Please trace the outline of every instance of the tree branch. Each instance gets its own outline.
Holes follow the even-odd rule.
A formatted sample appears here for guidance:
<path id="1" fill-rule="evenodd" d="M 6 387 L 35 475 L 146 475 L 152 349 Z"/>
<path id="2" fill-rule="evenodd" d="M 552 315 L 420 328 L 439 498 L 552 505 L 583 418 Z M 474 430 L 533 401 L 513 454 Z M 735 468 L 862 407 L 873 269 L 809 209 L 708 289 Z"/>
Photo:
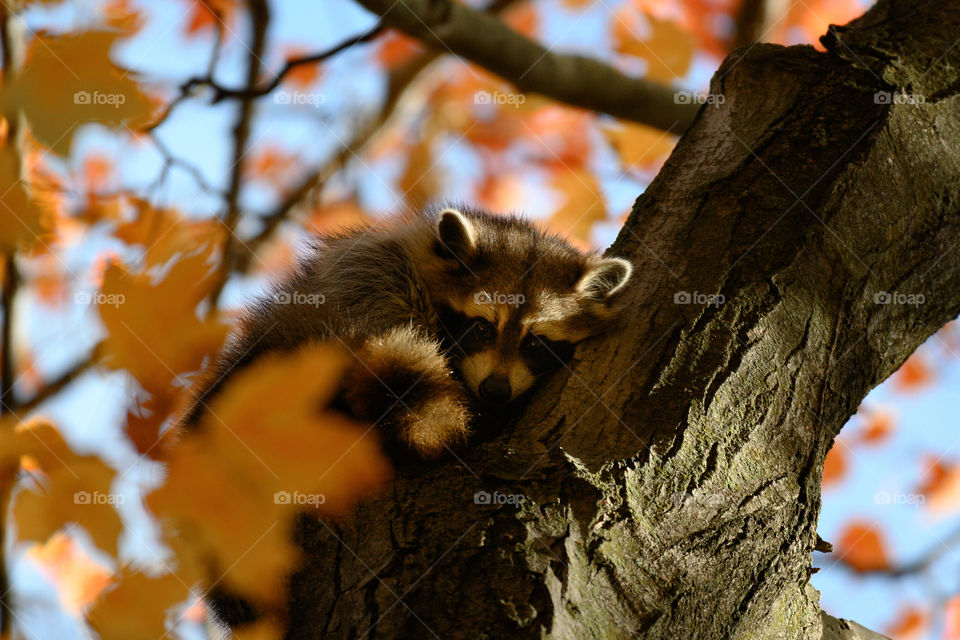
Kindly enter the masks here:
<path id="1" fill-rule="evenodd" d="M 211 304 L 209 311 L 211 315 L 216 313 L 219 299 L 231 269 L 231 262 L 234 258 L 236 240 L 234 236 L 236 225 L 240 215 L 239 198 L 244 166 L 244 159 L 254 105 L 254 97 L 240 99 L 238 112 L 233 129 L 233 161 L 222 222 L 226 231 L 224 251 L 221 259 L 215 287 L 210 296 Z M 267 0 L 251 0 L 248 5 L 250 25 L 253 35 L 248 57 L 245 87 L 255 87 L 259 76 L 266 42 L 266 35 L 270 20 L 270 12 Z"/>
<path id="2" fill-rule="evenodd" d="M 183 87 L 183 92 L 189 92 L 193 87 L 205 85 L 213 88 L 215 93 L 213 99 L 214 103 L 227 98 L 251 99 L 269 94 L 278 87 L 286 76 L 295 69 L 304 65 L 318 63 L 336 55 L 345 50 L 358 44 L 371 41 L 383 32 L 386 27 L 381 23 L 377 23 L 374 27 L 359 35 L 348 39 L 333 47 L 321 52 L 289 59 L 281 69 L 274 74 L 274 78 L 269 82 L 258 87 L 254 86 L 237 89 L 225 87 L 215 82 L 209 74 L 205 77 L 190 79 Z"/>
<path id="3" fill-rule="evenodd" d="M 475 63 L 499 75 L 524 92 L 538 93 L 573 106 L 596 111 L 675 133 L 683 133 L 698 112 L 698 105 L 677 102 L 674 88 L 653 82 L 628 76 L 610 66 L 592 58 L 556 53 L 514 31 L 492 15 L 451 0 L 408 0 L 398 3 L 391 0 L 357 0 L 367 9 L 380 16 L 383 22 L 412 36 L 443 53 L 449 52 Z"/>

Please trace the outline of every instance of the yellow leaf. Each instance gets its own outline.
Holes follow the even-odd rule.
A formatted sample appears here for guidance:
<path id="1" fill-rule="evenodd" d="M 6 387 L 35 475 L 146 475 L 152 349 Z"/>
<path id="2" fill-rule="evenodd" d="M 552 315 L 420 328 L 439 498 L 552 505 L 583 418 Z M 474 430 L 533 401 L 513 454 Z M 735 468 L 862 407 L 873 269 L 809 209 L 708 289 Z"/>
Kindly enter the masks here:
<path id="1" fill-rule="evenodd" d="M 95 456 L 81 456 L 72 451 L 52 424 L 38 421 L 29 423 L 16 430 L 14 447 L 33 461 L 29 466 L 36 468 L 34 488 L 29 486 L 13 495 L 13 512 L 19 539 L 43 542 L 68 523 L 77 523 L 86 528 L 97 547 L 115 556 L 117 551 L 117 538 L 123 526 L 115 507 L 124 497 L 111 492 L 115 471 Z"/>
<path id="2" fill-rule="evenodd" d="M 44 198 L 23 179 L 21 159 L 9 140 L 0 150 L 0 251 L 9 252 L 28 247 L 49 234 L 52 220 L 48 199 Z"/>
<path id="3" fill-rule="evenodd" d="M 97 562 L 70 536 L 60 531 L 51 537 L 45 544 L 32 546 L 26 554 L 44 569 L 56 585 L 60 601 L 68 611 L 78 614 L 93 602 L 110 581 L 112 573 L 108 568 Z"/>
<path id="4" fill-rule="evenodd" d="M 301 510 L 330 515 L 344 513 L 361 497 L 379 488 L 391 472 L 368 429 L 340 415 L 322 411 L 337 389 L 346 357 L 338 348 L 312 344 L 293 353 L 268 356 L 234 374 L 223 390 L 216 396 L 196 429 L 184 433 L 166 454 L 168 481 L 147 498 L 151 509 L 171 527 L 170 542 L 184 563 L 199 563 L 213 570 L 212 580 L 222 579 L 240 592 L 268 605 L 282 606 L 286 576 L 294 567 L 298 554 L 292 538 L 293 514 Z"/>
<path id="5" fill-rule="evenodd" d="M 111 263 L 105 274 L 98 310 L 109 334 L 100 353 L 103 362 L 110 367 L 127 369 L 147 390 L 160 395 L 170 392 L 169 386 L 176 376 L 200 369 L 204 356 L 214 352 L 222 342 L 227 328 L 217 319 L 200 319 L 196 311 L 197 305 L 208 295 L 214 284 L 213 273 L 207 261 L 215 247 L 210 246 L 196 253 L 180 258 L 158 283 L 149 273 L 131 273 L 121 266 Z"/>
<path id="6" fill-rule="evenodd" d="M 641 28 L 637 16 L 629 5 L 625 5 L 623 10 L 617 12 L 617 18 L 614 23 L 614 34 L 617 45 L 617 50 L 621 53 L 638 57 L 646 61 L 647 65 L 646 77 L 653 80 L 668 81 L 686 74 L 692 61 L 696 43 L 693 36 L 680 28 L 672 21 L 662 20 L 650 15 L 645 16 L 649 29 Z"/>
<path id="7" fill-rule="evenodd" d="M 186 602 L 189 596 L 189 587 L 174 574 L 165 574 L 155 577 L 127 568 L 120 573 L 115 586 L 104 594 L 88 614 L 87 618 L 102 640 L 127 640 L 133 638 L 161 638 L 167 636 L 165 625 L 166 611 L 172 606 Z"/>
<path id="8" fill-rule="evenodd" d="M 42 34 L 36 36 L 30 44 L 23 69 L 9 78 L 2 95 L 5 114 L 11 115 L 18 109 L 22 110 L 30 125 L 31 132 L 37 140 L 58 154 L 68 155 L 77 125 L 96 122 L 113 127 L 126 127 L 134 130 L 143 128 L 149 121 L 153 107 L 151 100 L 143 93 L 128 71 L 113 64 L 108 56 L 112 45 L 122 34 L 104 31 L 89 31 L 82 33 L 59 36 Z"/>
<path id="9" fill-rule="evenodd" d="M 629 123 L 620 121 L 617 125 L 608 125 L 603 127 L 604 133 L 620 157 L 622 165 L 626 169 L 637 167 L 647 168 L 663 160 L 673 149 L 678 138 L 645 125 Z"/>
<path id="10" fill-rule="evenodd" d="M 561 168 L 557 171 L 551 185 L 565 196 L 565 202 L 552 216 L 549 225 L 552 230 L 584 248 L 591 247 L 590 237 L 593 224 L 606 219 L 606 204 L 600 193 L 600 187 L 594 175 L 589 170 Z"/>

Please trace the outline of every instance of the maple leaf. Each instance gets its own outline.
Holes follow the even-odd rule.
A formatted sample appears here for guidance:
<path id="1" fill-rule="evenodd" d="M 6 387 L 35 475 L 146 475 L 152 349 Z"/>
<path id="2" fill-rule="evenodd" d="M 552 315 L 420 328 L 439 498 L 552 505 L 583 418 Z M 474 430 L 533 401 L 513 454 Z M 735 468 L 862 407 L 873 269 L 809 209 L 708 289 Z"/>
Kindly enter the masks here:
<path id="1" fill-rule="evenodd" d="M 618 152 L 622 164 L 625 169 L 637 167 L 649 170 L 656 169 L 669 154 L 676 144 L 677 137 L 644 125 L 619 121 L 616 126 L 608 125 L 601 127 L 611 145 Z"/>
<path id="2" fill-rule="evenodd" d="M 836 555 L 857 572 L 864 572 L 888 569 L 890 567 L 886 542 L 880 530 L 875 524 L 858 521 L 854 521 L 847 524 L 842 531 L 839 541 L 836 546 Z"/>
<path id="3" fill-rule="evenodd" d="M 594 224 L 606 218 L 606 204 L 600 193 L 600 187 L 594 174 L 586 170 L 578 169 L 567 169 L 556 174 L 551 185 L 565 196 L 565 202 L 554 214 L 550 220 L 549 227 L 582 248 L 591 247 L 590 233 Z"/>
<path id="4" fill-rule="evenodd" d="M 821 482 L 823 489 L 838 483 L 846 476 L 847 470 L 846 454 L 843 449 L 843 445 L 836 440 L 825 458 L 822 478 Z"/>
<path id="5" fill-rule="evenodd" d="M 223 579 L 240 592 L 254 596 L 258 602 L 282 605 L 284 580 L 298 558 L 292 535 L 293 513 L 308 510 L 327 515 L 344 513 L 361 497 L 379 488 L 391 473 L 369 429 L 341 415 L 320 411 L 337 390 L 346 356 L 336 347 L 312 344 L 291 354 L 270 355 L 234 374 L 206 410 L 198 427 L 181 435 L 165 456 L 168 481 L 148 497 L 149 506 L 168 526 L 168 542 L 184 562 L 213 568 L 213 580 Z"/>
<path id="6" fill-rule="evenodd" d="M 196 307 L 211 291 L 216 281 L 208 260 L 215 248 L 211 245 L 177 260 L 158 283 L 150 272 L 130 273 L 121 265 L 111 264 L 105 274 L 98 311 L 108 333 L 98 356 L 109 367 L 126 369 L 149 391 L 156 394 L 167 393 L 175 376 L 200 369 L 204 357 L 216 351 L 224 339 L 227 328 L 218 318 L 201 319 L 197 316 Z"/>
<path id="7" fill-rule="evenodd" d="M 153 102 L 142 91 L 129 72 L 111 63 L 109 54 L 111 47 L 122 34 L 106 31 L 88 31 L 83 33 L 58 36 L 37 35 L 29 46 L 23 69 L 10 77 L 0 96 L 6 114 L 21 110 L 29 123 L 31 133 L 39 142 L 59 155 L 68 155 L 77 125 L 96 122 L 112 127 L 143 128 L 149 121 L 154 108 Z"/>
<path id="8" fill-rule="evenodd" d="M 22 424 L 5 436 L 0 448 L 8 469 L 11 461 L 17 457 L 28 456 L 24 466 L 33 473 L 35 482 L 13 496 L 13 511 L 19 539 L 43 542 L 68 523 L 78 523 L 86 529 L 97 546 L 112 555 L 117 555 L 117 538 L 123 526 L 115 507 L 123 497 L 110 490 L 116 472 L 95 456 L 81 456 L 71 450 L 53 424 L 43 420 L 33 420 Z"/>
<path id="9" fill-rule="evenodd" d="M 63 532 L 57 532 L 44 543 L 32 546 L 27 552 L 27 556 L 39 565 L 55 584 L 60 601 L 68 611 L 77 614 L 86 609 L 110 582 L 113 571 L 96 561 L 69 535 Z"/>
<path id="10" fill-rule="evenodd" d="M 686 74 L 692 61 L 695 48 L 695 40 L 690 34 L 672 21 L 662 20 L 650 15 L 645 16 L 646 26 L 642 22 L 641 16 L 630 5 L 625 5 L 615 13 L 614 27 L 614 37 L 618 52 L 643 59 L 647 65 L 646 77 L 660 81 L 668 81 Z"/>
<path id="11" fill-rule="evenodd" d="M 166 613 L 170 607 L 185 602 L 190 596 L 189 587 L 178 575 L 169 573 L 156 576 L 149 575 L 126 566 L 118 574 L 113 584 L 106 590 L 87 615 L 87 620 L 103 640 L 126 640 L 130 638 L 161 638 L 168 635 L 165 627 Z"/>
<path id="12" fill-rule="evenodd" d="M 910 606 L 901 610 L 897 615 L 893 623 L 888 626 L 885 632 L 887 635 L 898 640 L 920 640 L 923 636 L 927 629 L 929 624 L 929 616 L 925 610 L 917 607 Z"/>

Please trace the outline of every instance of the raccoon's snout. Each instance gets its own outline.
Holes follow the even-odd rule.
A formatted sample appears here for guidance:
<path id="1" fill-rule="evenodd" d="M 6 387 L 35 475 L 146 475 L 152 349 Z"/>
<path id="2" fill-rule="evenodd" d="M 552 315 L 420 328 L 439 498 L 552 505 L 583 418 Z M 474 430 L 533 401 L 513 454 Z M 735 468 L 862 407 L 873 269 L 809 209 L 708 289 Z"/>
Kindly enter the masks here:
<path id="1" fill-rule="evenodd" d="M 489 376 L 482 381 L 478 388 L 479 395 L 482 399 L 493 404 L 506 404 L 510 401 L 512 394 L 510 383 L 507 377 L 493 374 Z"/>

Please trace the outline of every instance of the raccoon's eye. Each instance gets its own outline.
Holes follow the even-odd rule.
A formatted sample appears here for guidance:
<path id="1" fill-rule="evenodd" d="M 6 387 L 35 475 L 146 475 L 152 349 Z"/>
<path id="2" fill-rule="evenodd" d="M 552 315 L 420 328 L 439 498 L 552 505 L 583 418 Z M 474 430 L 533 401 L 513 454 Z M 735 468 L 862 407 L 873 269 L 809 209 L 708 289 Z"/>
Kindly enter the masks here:
<path id="1" fill-rule="evenodd" d="M 485 340 L 492 338 L 495 332 L 492 324 L 484 318 L 476 318 L 473 330 L 474 335 L 478 338 Z"/>
<path id="2" fill-rule="evenodd" d="M 525 337 L 521 345 L 522 350 L 528 353 L 537 354 L 546 350 L 547 346 L 547 340 L 541 337 L 531 333 Z"/>

